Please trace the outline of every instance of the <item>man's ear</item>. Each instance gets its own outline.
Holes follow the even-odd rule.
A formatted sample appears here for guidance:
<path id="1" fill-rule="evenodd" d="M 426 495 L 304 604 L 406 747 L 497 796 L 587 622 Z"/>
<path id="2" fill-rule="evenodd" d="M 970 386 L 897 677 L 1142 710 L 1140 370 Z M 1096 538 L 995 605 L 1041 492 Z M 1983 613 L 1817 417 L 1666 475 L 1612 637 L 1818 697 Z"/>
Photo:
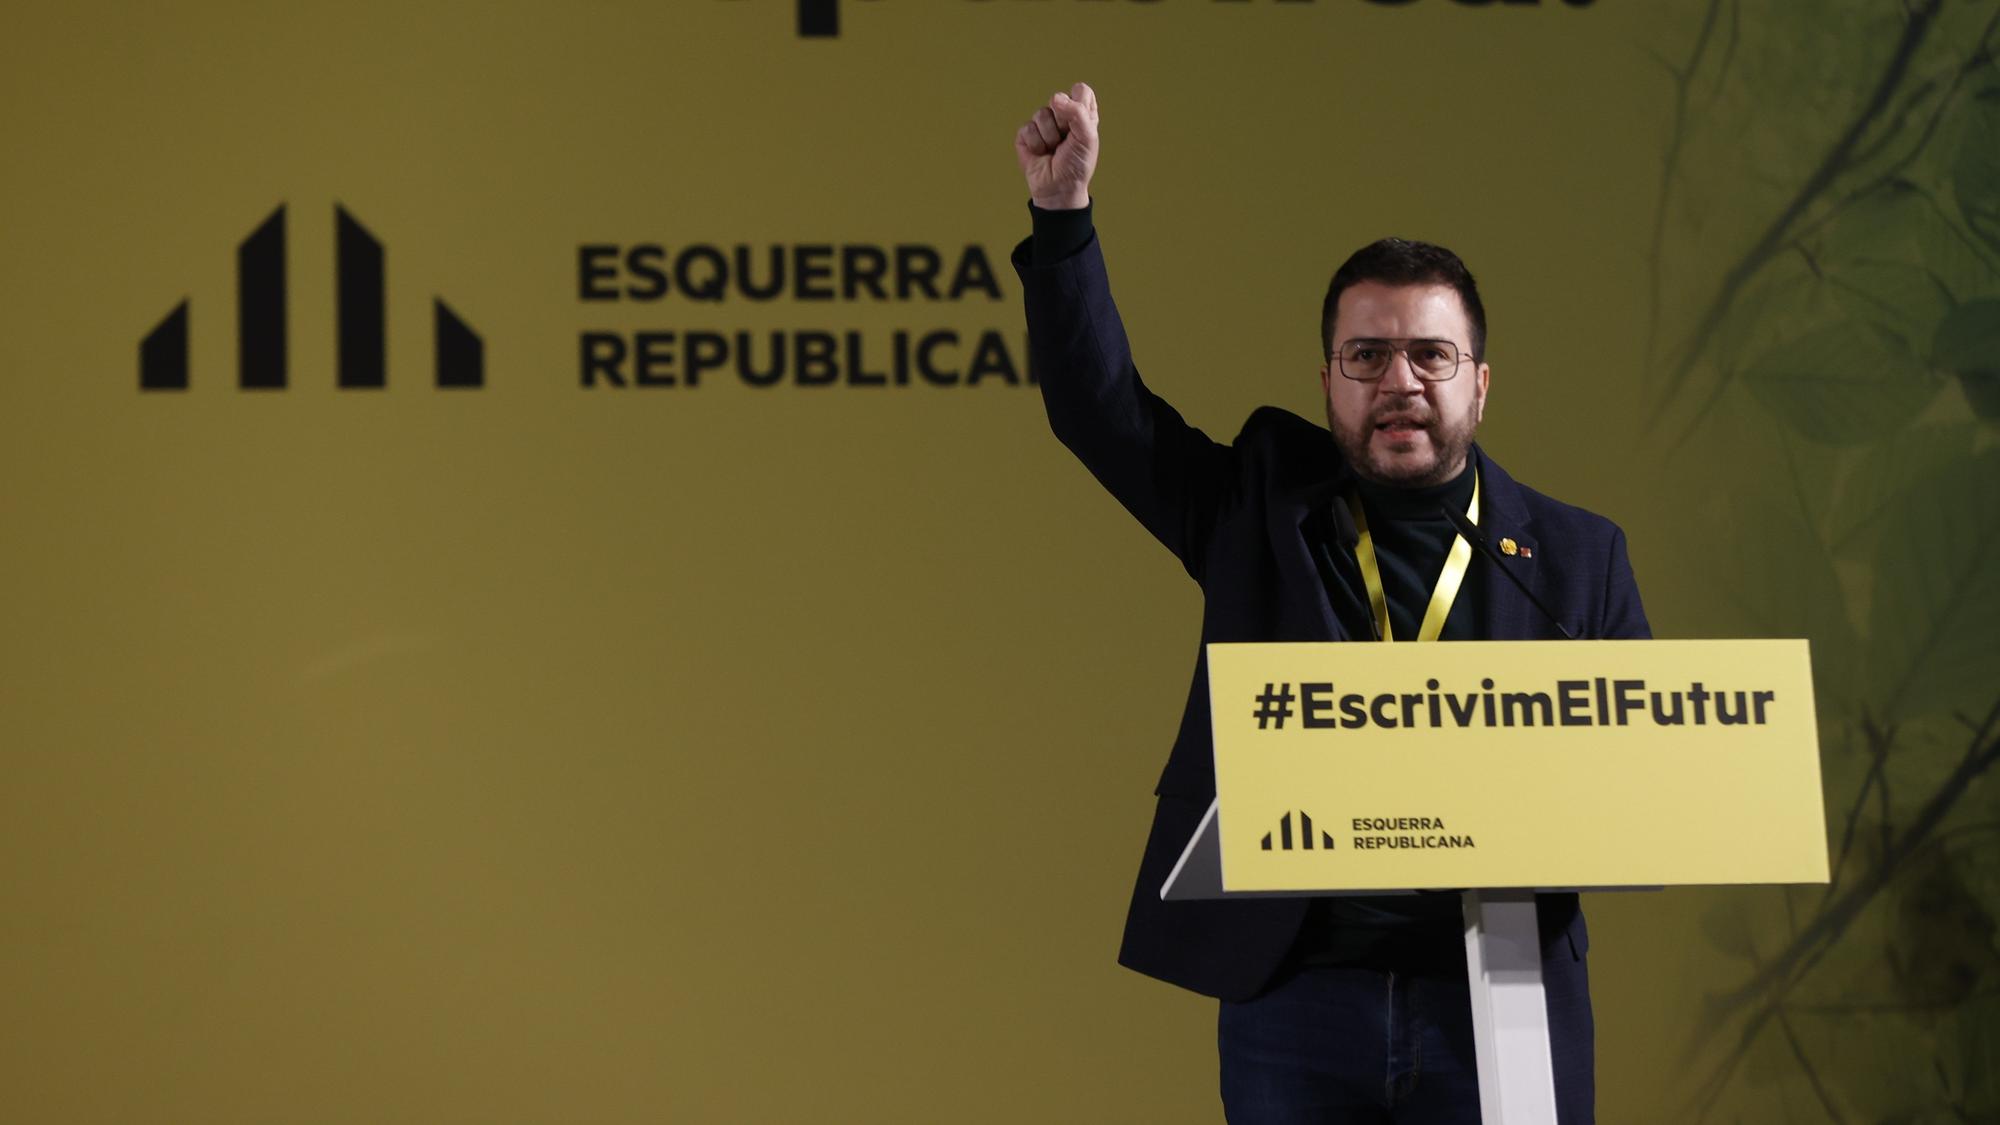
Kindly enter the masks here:
<path id="1" fill-rule="evenodd" d="M 1476 372 L 1475 425 L 1483 420 L 1483 414 L 1490 377 L 1490 366 L 1482 361 L 1478 366 Z"/>

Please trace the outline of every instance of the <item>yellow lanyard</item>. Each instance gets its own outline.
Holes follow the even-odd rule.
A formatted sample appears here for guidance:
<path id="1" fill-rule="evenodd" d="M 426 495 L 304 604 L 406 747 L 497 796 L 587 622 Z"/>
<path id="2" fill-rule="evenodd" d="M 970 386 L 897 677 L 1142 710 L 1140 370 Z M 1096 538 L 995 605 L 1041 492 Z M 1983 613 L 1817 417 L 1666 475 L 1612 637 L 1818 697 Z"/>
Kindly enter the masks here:
<path id="1" fill-rule="evenodd" d="M 1419 642 L 1438 640 L 1469 566 L 1472 550 L 1466 539 L 1462 535 L 1455 536 L 1416 637 Z M 1381 639 L 1386 642 L 1393 641 L 1392 628 L 1377 558 L 1363 508 L 1356 493 L 1350 493 L 1347 499 L 1358 533 L 1356 552 L 1374 615 L 1380 626 Z M 1467 516 L 1476 525 L 1479 519 L 1479 479 L 1475 469 L 1475 481 Z"/>

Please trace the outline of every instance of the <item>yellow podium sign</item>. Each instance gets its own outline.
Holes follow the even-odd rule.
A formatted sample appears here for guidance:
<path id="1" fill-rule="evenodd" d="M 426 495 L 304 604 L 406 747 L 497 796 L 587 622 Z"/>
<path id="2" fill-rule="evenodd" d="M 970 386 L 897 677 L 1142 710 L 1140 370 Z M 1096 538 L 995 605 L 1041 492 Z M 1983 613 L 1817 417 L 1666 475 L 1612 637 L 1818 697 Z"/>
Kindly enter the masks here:
<path id="1" fill-rule="evenodd" d="M 1826 882 L 1828 867 L 1809 656 L 1805 640 L 1214 644 L 1208 647 L 1223 885 L 1226 892 Z"/>

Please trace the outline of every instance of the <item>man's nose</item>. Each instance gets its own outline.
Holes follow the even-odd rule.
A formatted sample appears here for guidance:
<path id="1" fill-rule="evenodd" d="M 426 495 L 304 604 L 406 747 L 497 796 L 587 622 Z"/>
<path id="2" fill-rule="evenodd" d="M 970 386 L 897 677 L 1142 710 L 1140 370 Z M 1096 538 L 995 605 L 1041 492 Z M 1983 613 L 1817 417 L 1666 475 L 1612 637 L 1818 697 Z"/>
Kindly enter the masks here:
<path id="1" fill-rule="evenodd" d="M 1379 384 L 1379 390 L 1383 393 L 1406 395 L 1422 393 L 1424 383 L 1417 377 L 1406 352 L 1400 350 L 1393 353 Z"/>

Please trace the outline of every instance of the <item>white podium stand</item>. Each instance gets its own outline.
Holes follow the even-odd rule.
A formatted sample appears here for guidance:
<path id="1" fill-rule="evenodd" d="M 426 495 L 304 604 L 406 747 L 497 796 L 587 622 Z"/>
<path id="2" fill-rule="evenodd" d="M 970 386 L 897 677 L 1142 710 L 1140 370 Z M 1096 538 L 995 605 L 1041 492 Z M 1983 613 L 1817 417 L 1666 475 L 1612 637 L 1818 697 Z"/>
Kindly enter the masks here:
<path id="1" fill-rule="evenodd" d="M 1467 965 L 1483 1125 L 1556 1125 L 1553 1073 L 1534 891 L 1470 890 L 1462 892 Z M 1166 901 L 1246 897 L 1300 897 L 1330 893 L 1301 891 L 1225 892 L 1222 885 L 1217 801 L 1212 803 L 1160 892 Z"/>
<path id="2" fill-rule="evenodd" d="M 1468 890 L 1462 893 L 1467 963 L 1483 1122 L 1489 1125 L 1556 1125 L 1553 1073 L 1534 892 Z"/>

